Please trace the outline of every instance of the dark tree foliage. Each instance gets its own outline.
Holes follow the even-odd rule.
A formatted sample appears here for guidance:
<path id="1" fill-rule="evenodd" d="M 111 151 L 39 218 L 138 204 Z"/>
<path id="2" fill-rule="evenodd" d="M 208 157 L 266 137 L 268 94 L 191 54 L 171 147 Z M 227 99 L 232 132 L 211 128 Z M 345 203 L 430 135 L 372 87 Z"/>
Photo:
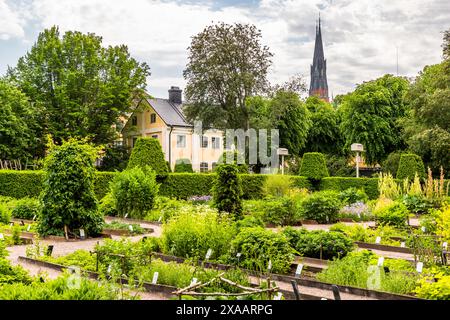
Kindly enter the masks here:
<path id="1" fill-rule="evenodd" d="M 16 67 L 8 70 L 8 78 L 19 86 L 40 111 L 41 136 L 46 132 L 50 133 L 57 143 L 70 137 L 91 137 L 93 142 L 97 144 L 106 144 L 111 142 L 118 136 L 114 127 L 120 116 L 129 110 L 133 97 L 142 93 L 146 83 L 146 77 L 150 75 L 149 68 L 146 63 L 140 63 L 131 57 L 126 46 L 102 47 L 102 38 L 91 33 L 85 34 L 74 31 L 68 31 L 62 37 L 57 27 L 53 27 L 40 33 L 36 42 L 31 49 L 24 57 L 20 58 Z"/>
<path id="2" fill-rule="evenodd" d="M 272 55 L 267 47 L 261 44 L 261 33 L 254 25 L 242 24 L 238 23 L 231 25 L 223 23 L 219 23 L 207 27 L 201 32 L 193 37 L 189 49 L 188 64 L 183 74 L 188 83 L 185 91 L 188 104 L 185 108 L 185 112 L 189 121 L 200 119 L 205 127 L 214 127 L 219 129 L 232 128 L 248 129 L 249 125 L 249 110 L 245 100 L 249 97 L 265 92 L 269 86 L 267 79 L 268 70 L 271 65 L 271 59 Z"/>
<path id="3" fill-rule="evenodd" d="M 242 182 L 237 165 L 233 164 L 222 164 L 217 167 L 217 176 L 213 186 L 213 197 L 215 205 L 220 212 L 228 212 L 234 216 L 235 220 L 239 220 L 241 218 L 243 209 L 242 202 L 243 191 L 242 190 Z"/>
<path id="4" fill-rule="evenodd" d="M 130 155 L 130 149 L 125 146 L 119 145 L 117 146 L 110 146 L 105 149 L 105 153 L 102 159 L 100 167 L 97 169 L 100 171 L 123 171 L 127 166 Z"/>

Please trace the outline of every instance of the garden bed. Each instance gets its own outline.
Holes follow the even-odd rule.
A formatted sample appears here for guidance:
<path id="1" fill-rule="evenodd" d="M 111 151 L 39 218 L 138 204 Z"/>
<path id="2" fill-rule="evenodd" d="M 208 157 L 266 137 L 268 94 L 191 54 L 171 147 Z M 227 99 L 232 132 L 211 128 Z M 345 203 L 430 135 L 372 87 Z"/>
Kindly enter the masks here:
<path id="1" fill-rule="evenodd" d="M 128 237 L 132 236 L 139 235 L 128 230 L 108 229 L 103 229 L 102 233 L 106 235 L 117 236 L 123 236 Z M 144 229 L 144 233 L 142 234 L 149 234 L 154 232 L 154 229 L 150 228 L 142 228 Z"/>
<path id="2" fill-rule="evenodd" d="M 412 254 L 413 252 L 411 248 L 405 248 L 393 246 L 391 246 L 379 244 L 368 243 L 355 241 L 355 244 L 360 248 L 366 249 L 370 249 L 382 251 L 393 252 L 401 253 Z"/>
<path id="3" fill-rule="evenodd" d="M 90 240 L 94 240 L 98 239 L 99 240 L 107 238 L 107 239 L 111 239 L 113 237 L 109 234 L 101 234 L 97 237 L 93 238 L 88 238 L 82 239 L 78 237 L 79 238 L 72 238 L 66 239 L 65 237 L 61 236 L 57 236 L 51 235 L 43 237 L 44 240 L 49 240 L 57 242 L 77 242 Z"/>

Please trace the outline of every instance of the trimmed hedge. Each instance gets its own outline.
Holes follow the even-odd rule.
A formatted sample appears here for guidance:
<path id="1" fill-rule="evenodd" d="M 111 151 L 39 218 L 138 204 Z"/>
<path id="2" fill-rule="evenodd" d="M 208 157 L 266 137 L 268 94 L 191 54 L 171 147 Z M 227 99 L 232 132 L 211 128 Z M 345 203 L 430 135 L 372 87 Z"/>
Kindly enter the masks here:
<path id="1" fill-rule="evenodd" d="M 313 152 L 315 153 L 305 153 L 303 156 L 300 171 L 300 176 L 303 176 L 313 180 L 319 180 L 325 177 L 329 177 L 329 174 L 324 155 L 321 153 Z"/>
<path id="2" fill-rule="evenodd" d="M 404 179 L 406 178 L 410 179 L 414 179 L 416 172 L 420 178 L 426 178 L 425 168 L 421 157 L 415 154 L 402 154 L 400 159 L 396 176 L 397 179 Z"/>
<path id="3" fill-rule="evenodd" d="M 139 167 L 143 168 L 148 165 L 159 175 L 164 175 L 168 173 L 168 166 L 163 154 L 162 148 L 158 140 L 154 138 L 138 138 L 130 156 L 127 168 L 130 169 L 130 168 Z"/>
<path id="4" fill-rule="evenodd" d="M 43 179 L 43 171 L 24 171 L 4 170 L 0 170 L 0 196 L 7 196 L 19 199 L 20 198 L 31 197 L 29 198 L 38 197 L 42 189 Z"/>
<path id="5" fill-rule="evenodd" d="M 194 196 L 211 195 L 211 189 L 213 185 L 215 174 L 202 174 L 180 173 L 171 173 L 164 179 L 160 182 L 161 184 L 159 192 L 160 195 L 168 197 L 175 197 L 181 199 L 185 199 L 189 197 Z"/>
<path id="6" fill-rule="evenodd" d="M 350 188 L 364 189 L 365 192 L 370 199 L 375 199 L 379 196 L 378 185 L 378 178 L 356 178 L 334 177 L 329 177 L 321 179 L 319 190 L 328 190 L 343 191 Z"/>

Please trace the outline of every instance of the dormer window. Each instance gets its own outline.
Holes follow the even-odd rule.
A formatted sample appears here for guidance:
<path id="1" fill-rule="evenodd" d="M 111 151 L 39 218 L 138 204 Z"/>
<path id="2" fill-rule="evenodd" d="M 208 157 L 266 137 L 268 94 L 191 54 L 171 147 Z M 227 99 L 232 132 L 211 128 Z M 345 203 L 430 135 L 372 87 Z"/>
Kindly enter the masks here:
<path id="1" fill-rule="evenodd" d="M 132 119 L 132 124 L 133 126 L 137 126 L 137 116 L 133 116 Z"/>
<path id="2" fill-rule="evenodd" d="M 156 123 L 156 114 L 154 113 L 153 112 L 150 116 L 150 123 Z"/>

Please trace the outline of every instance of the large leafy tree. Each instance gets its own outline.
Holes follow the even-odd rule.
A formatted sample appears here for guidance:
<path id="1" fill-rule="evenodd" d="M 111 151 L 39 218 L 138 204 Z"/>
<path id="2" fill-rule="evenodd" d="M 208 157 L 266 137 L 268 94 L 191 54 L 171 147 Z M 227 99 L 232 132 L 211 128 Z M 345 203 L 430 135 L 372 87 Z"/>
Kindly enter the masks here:
<path id="1" fill-rule="evenodd" d="M 39 113 L 35 106 L 29 102 L 26 96 L 19 90 L 4 80 L 0 80 L 0 159 L 19 160 L 23 160 L 31 158 L 36 151 L 36 146 L 40 142 L 38 138 L 35 134 L 35 130 L 38 126 L 39 120 Z"/>
<path id="2" fill-rule="evenodd" d="M 119 116 L 128 111 L 135 94 L 139 94 L 145 86 L 146 78 L 150 73 L 149 68 L 145 63 L 140 63 L 131 57 L 126 46 L 102 47 L 102 38 L 91 33 L 86 34 L 70 31 L 61 36 L 58 27 L 53 27 L 40 33 L 37 41 L 26 55 L 20 58 L 16 67 L 8 71 L 8 76 L 10 80 L 14 81 L 29 98 L 31 102 L 36 104 L 42 111 L 42 131 L 48 131 L 54 138 L 58 142 L 70 137 L 84 137 L 91 136 L 93 141 L 98 144 L 108 143 L 116 138 L 116 132 L 113 125 L 118 121 Z"/>
<path id="3" fill-rule="evenodd" d="M 312 124 L 308 134 L 305 149 L 308 152 L 317 152 L 334 154 L 341 153 L 342 145 L 342 140 L 339 125 L 339 117 L 335 109 L 328 103 L 314 96 L 308 98 L 306 101 L 306 105 L 310 113 Z"/>
<path id="4" fill-rule="evenodd" d="M 408 81 L 402 78 L 389 75 L 385 75 L 384 77 L 359 85 L 355 91 L 344 98 L 342 104 L 339 108 L 342 116 L 341 130 L 345 139 L 345 149 L 349 149 L 352 143 L 362 143 L 365 147 L 365 159 L 367 163 L 372 164 L 378 163 L 384 160 L 390 152 L 403 148 L 405 143 L 401 137 L 401 128 L 397 120 L 405 115 L 406 108 L 403 101 L 403 98 L 408 87 Z"/>
<path id="5" fill-rule="evenodd" d="M 246 102 L 248 97 L 263 93 L 269 88 L 267 77 L 268 70 L 271 65 L 271 59 L 272 55 L 267 47 L 261 44 L 261 33 L 255 26 L 239 23 L 232 25 L 221 23 L 207 27 L 193 38 L 189 50 L 188 63 L 183 73 L 187 83 L 185 92 L 188 103 L 184 111 L 189 121 L 200 119 L 206 127 L 213 126 L 219 129 L 248 129 L 250 125 L 250 113 L 249 106 Z"/>

